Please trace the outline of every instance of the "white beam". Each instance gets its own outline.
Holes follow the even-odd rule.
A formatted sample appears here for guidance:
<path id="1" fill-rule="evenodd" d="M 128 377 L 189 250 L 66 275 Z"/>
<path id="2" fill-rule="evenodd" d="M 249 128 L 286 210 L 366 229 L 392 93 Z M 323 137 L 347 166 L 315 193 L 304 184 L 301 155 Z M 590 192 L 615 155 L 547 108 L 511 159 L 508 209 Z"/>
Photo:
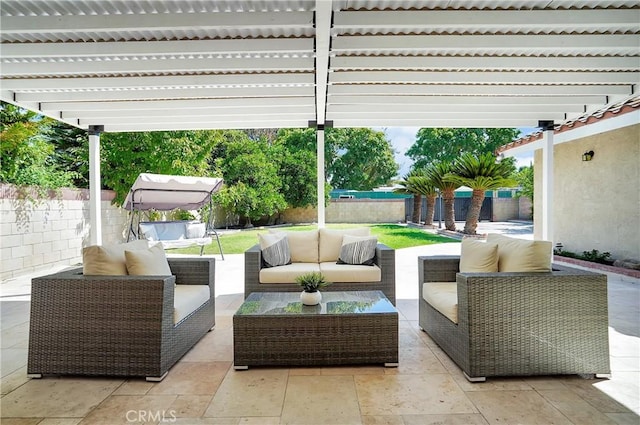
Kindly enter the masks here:
<path id="1" fill-rule="evenodd" d="M 334 29 L 346 31 L 353 28 L 376 30 L 385 29 L 393 29 L 404 27 L 416 30 L 441 31 L 459 30 L 466 32 L 482 30 L 520 32 L 544 29 L 555 29 L 561 31 L 574 31 L 580 29 L 591 32 L 595 28 L 612 28 L 616 30 L 635 29 L 640 21 L 640 9 L 598 9 L 494 10 L 417 10 L 395 11 L 342 11 L 334 17 Z"/>
<path id="2" fill-rule="evenodd" d="M 425 52 L 436 51 L 441 53 L 472 52 L 479 51 L 494 55 L 521 52 L 525 51 L 530 55 L 542 52 L 549 52 L 575 54 L 579 52 L 590 53 L 602 51 L 608 54 L 619 54 L 638 53 L 639 48 L 637 35 L 582 34 L 544 35 L 532 35 L 381 35 L 349 36 L 335 37 L 332 46 L 332 51 L 337 54 L 351 52 L 374 52 L 378 54 L 388 52 L 416 51 Z"/>
<path id="3" fill-rule="evenodd" d="M 99 119 L 106 125 L 133 125 L 137 123 L 143 123 L 147 125 L 183 124 L 193 124 L 198 123 L 220 125 L 237 122 L 244 123 L 249 119 L 255 121 L 259 120 L 262 121 L 272 119 L 279 120 L 285 117 L 288 120 L 313 120 L 315 110 L 312 106 L 305 109 L 292 107 L 277 111 L 279 112 L 265 110 L 261 112 L 256 112 L 248 114 L 239 111 L 231 113 L 200 115 L 187 114 L 173 115 L 166 113 L 155 115 L 145 113 L 138 115 L 135 111 L 126 116 L 104 116 Z M 95 118 L 79 118 L 78 126 L 83 127 L 87 126 L 91 122 L 95 122 Z M 70 119 L 71 115 L 67 113 L 63 113 L 66 119 Z"/>
<path id="4" fill-rule="evenodd" d="M 182 30 L 189 31 L 195 28 L 202 30 L 214 30 L 240 28 L 301 28 L 311 27 L 312 17 L 311 12 L 225 12 L 221 13 L 211 12 L 187 13 L 129 14 L 79 15 L 33 16 L 2 16 L 0 22 L 0 34 L 5 35 L 10 34 L 88 32 L 117 32 L 129 31 L 140 32 L 148 30 L 159 31 L 164 29 L 173 31 Z"/>
<path id="5" fill-rule="evenodd" d="M 264 120 L 244 119 L 246 120 L 231 122 L 231 121 L 211 123 L 212 122 L 202 123 L 164 123 L 151 125 L 143 122 L 131 125 L 130 124 L 124 125 L 117 124 L 111 125 L 105 125 L 105 132 L 129 132 L 152 131 L 167 131 L 217 129 L 242 129 L 277 128 L 306 128 L 308 125 L 308 118 L 303 119 L 291 120 L 286 117 L 280 117 L 279 119 L 275 118 Z"/>
<path id="6" fill-rule="evenodd" d="M 329 67 L 329 54 L 331 38 L 330 32 L 331 28 L 332 4 L 332 0 L 316 0 L 315 17 L 315 28 L 316 32 L 315 37 L 316 48 L 315 71 L 316 95 L 316 119 L 317 123 L 323 125 L 325 121 L 327 86 Z"/>
<path id="7" fill-rule="evenodd" d="M 314 63 L 313 58 L 271 58 L 189 59 L 177 57 L 173 58 L 144 58 L 129 60 L 125 58 L 121 60 L 91 60 L 55 62 L 46 61 L 18 62 L 6 62 L 1 65 L 4 76 L 36 76 L 100 74 L 124 74 L 148 72 L 167 73 L 207 71 L 208 72 L 219 72 L 240 71 L 244 72 L 291 71 L 313 71 Z"/>
<path id="8" fill-rule="evenodd" d="M 3 59 L 12 58 L 51 58 L 62 57 L 66 58 L 91 56 L 102 57 L 163 55 L 189 55 L 234 54 L 271 53 L 293 55 L 313 51 L 313 38 L 293 38 L 271 39 L 265 38 L 263 39 L 233 39 L 211 40 L 181 40 L 157 41 L 96 42 L 38 43 L 6 43 L 2 45 L 2 55 Z"/>
<path id="9" fill-rule="evenodd" d="M 329 99 L 339 95 L 414 95 L 418 96 L 439 95 L 465 96 L 476 95 L 501 96 L 571 96 L 598 95 L 602 96 L 613 95 L 627 96 L 633 93 L 633 84 L 615 85 L 610 84 L 590 85 L 536 85 L 508 84 L 500 85 L 495 82 L 491 84 L 483 84 L 479 85 L 467 84 L 440 84 L 436 85 L 395 83 L 387 84 L 334 84 L 329 86 Z"/>
<path id="10" fill-rule="evenodd" d="M 388 120 L 437 120 L 439 119 L 448 121 L 452 120 L 465 121 L 473 120 L 480 121 L 484 119 L 489 120 L 503 119 L 505 120 L 530 119 L 534 120 L 539 119 L 560 121 L 564 121 L 564 113 L 558 112 L 510 112 L 506 111 L 492 112 L 481 107 L 475 109 L 471 108 L 456 111 L 455 109 L 440 111 L 436 109 L 429 111 L 397 111 L 391 110 L 384 112 L 370 111 L 365 108 L 358 108 L 349 112 L 331 112 L 327 114 L 328 119 L 338 120 L 371 120 L 375 119 Z"/>
<path id="11" fill-rule="evenodd" d="M 519 71 L 539 70 L 546 71 L 605 71 L 609 70 L 622 71 L 636 71 L 640 65 L 639 57 L 529 57 L 525 59 L 521 57 L 473 56 L 456 57 L 452 56 L 357 56 L 341 56 L 332 59 L 332 71 L 349 70 L 481 70 L 485 69 Z"/>
<path id="12" fill-rule="evenodd" d="M 487 113 L 496 114 L 502 114 L 507 117 L 514 114 L 551 113 L 576 113 L 581 114 L 585 112 L 585 105 L 581 104 L 575 104 L 571 105 L 565 104 L 558 105 L 548 104 L 541 104 L 531 105 L 524 100 L 519 104 L 491 104 L 487 103 L 483 104 L 459 105 L 442 103 L 441 105 L 433 104 L 378 104 L 374 105 L 366 104 L 328 104 L 328 114 L 343 114 L 347 117 L 355 111 L 360 115 L 373 114 L 397 114 L 401 113 L 416 114 L 440 114 L 444 113 L 461 114 Z"/>
<path id="13" fill-rule="evenodd" d="M 240 88 L 174 88 L 127 90 L 104 90 L 31 92 L 18 92 L 15 96 L 16 102 L 69 102 L 90 101 L 94 102 L 107 101 L 157 100 L 168 99 L 218 99 L 245 98 L 249 96 L 255 98 L 309 97 L 314 98 L 314 89 L 310 86 L 303 86 L 299 87 L 262 87 Z"/>
<path id="14" fill-rule="evenodd" d="M 497 116 L 492 119 L 488 118 L 482 119 L 454 119 L 432 118 L 411 119 L 395 118 L 353 119 L 343 118 L 339 116 L 329 116 L 326 118 L 333 121 L 333 127 L 408 127 L 457 128 L 505 128 L 528 127 L 536 127 L 537 120 L 517 118 L 513 119 L 508 119 Z"/>
<path id="15" fill-rule="evenodd" d="M 275 108 L 261 107 L 252 108 L 192 109 L 184 109 L 176 105 L 176 110 L 165 109 L 114 110 L 104 111 L 90 111 L 68 110 L 59 111 L 62 118 L 69 120 L 75 120 L 79 119 L 93 121 L 97 119 L 105 120 L 105 122 L 110 122 L 114 120 L 130 118 L 146 121 L 155 119 L 172 120 L 179 120 L 184 121 L 188 119 L 196 119 L 200 120 L 207 119 L 215 120 L 228 119 L 232 117 L 246 117 L 275 116 L 288 114 L 299 115 L 303 115 L 309 119 L 313 119 L 315 115 L 315 108 L 313 104 L 304 106 L 288 106 Z"/>
<path id="16" fill-rule="evenodd" d="M 178 87 L 185 88 L 194 86 L 198 88 L 243 85 L 250 87 L 275 85 L 314 85 L 314 72 L 304 73 L 276 73 L 254 74 L 226 74 L 192 75 L 146 76 L 124 77 L 90 77 L 68 78 L 24 78 L 0 79 L 3 90 L 68 90 L 97 89 L 128 88 L 136 89 L 147 88 Z"/>
<path id="17" fill-rule="evenodd" d="M 314 100 L 313 97 L 287 97 L 285 98 L 250 98 L 228 99 L 162 100 L 136 101 L 92 102 L 63 102 L 55 103 L 43 102 L 41 105 L 41 111 L 60 110 L 97 111 L 153 110 L 167 109 L 174 111 L 177 109 L 208 109 L 231 108 L 252 108 L 257 106 L 277 108 L 283 106 L 302 106 L 313 105 Z"/>
<path id="18" fill-rule="evenodd" d="M 330 105 L 351 105 L 355 104 L 374 105 L 491 105 L 562 105 L 593 104 L 606 103 L 608 97 L 604 96 L 488 96 L 462 96 L 440 95 L 436 96 L 406 95 L 399 96 L 387 95 L 376 96 L 374 95 L 333 95 L 328 97 Z"/>
<path id="19" fill-rule="evenodd" d="M 544 71 L 536 72 L 500 72 L 492 71 L 480 72 L 476 71 L 462 72 L 431 72 L 409 71 L 379 71 L 357 72 L 346 71 L 331 73 L 330 84 L 345 83 L 411 83 L 476 84 L 492 84 L 498 81 L 504 84 L 568 84 L 572 85 L 589 84 L 636 84 L 640 79 L 640 72 L 548 72 Z"/>

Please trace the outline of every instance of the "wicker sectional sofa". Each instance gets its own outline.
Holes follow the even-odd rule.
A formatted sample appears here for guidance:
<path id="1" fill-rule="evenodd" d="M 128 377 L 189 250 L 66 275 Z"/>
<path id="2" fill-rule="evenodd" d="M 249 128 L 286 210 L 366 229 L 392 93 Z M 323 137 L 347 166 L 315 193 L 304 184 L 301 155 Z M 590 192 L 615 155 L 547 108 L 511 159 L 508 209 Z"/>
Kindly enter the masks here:
<path id="1" fill-rule="evenodd" d="M 459 366 L 470 381 L 484 381 L 486 377 L 567 374 L 580 374 L 602 376 L 610 375 L 608 333 L 607 275 L 554 265 L 551 272 L 526 273 L 508 272 L 484 273 L 460 273 L 460 256 L 432 256 L 419 258 L 419 325 L 447 354 Z M 457 323 L 427 302 L 423 294 L 424 285 L 454 281 L 457 291 L 455 310 Z"/>
<path id="2" fill-rule="evenodd" d="M 306 272 L 321 271 L 332 284 L 322 291 L 335 291 L 380 290 L 395 306 L 395 250 L 378 242 L 375 252 L 374 262 L 372 266 L 336 264 L 343 235 L 354 229 L 320 229 L 320 230 L 297 232 L 288 232 L 291 250 L 292 264 L 288 265 L 266 268 L 262 256 L 261 248 L 258 243 L 245 251 L 245 299 L 253 292 L 286 292 L 301 291 L 300 286 L 295 283 L 295 276 Z"/>
<path id="3" fill-rule="evenodd" d="M 172 366 L 215 325 L 215 260 L 211 258 L 168 258 L 172 276 L 84 276 L 80 268 L 32 279 L 32 285 L 28 364 L 27 369 L 30 377 L 41 377 L 46 374 L 61 375 L 92 375 L 142 377 L 155 381 L 161 380 Z M 191 289 L 201 293 L 199 286 L 208 287 L 208 300 L 194 309 L 189 308 L 176 316 L 185 303 L 178 299 Z"/>

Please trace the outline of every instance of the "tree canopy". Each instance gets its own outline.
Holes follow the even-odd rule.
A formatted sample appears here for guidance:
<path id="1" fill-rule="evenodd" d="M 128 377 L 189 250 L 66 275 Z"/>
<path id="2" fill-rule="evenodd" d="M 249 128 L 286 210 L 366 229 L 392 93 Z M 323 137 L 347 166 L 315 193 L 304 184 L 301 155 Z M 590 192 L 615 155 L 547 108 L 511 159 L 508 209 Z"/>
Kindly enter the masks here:
<path id="1" fill-rule="evenodd" d="M 486 153 L 494 153 L 497 148 L 510 142 L 519 134 L 519 130 L 511 128 L 421 128 L 417 133 L 415 142 L 407 152 L 407 156 L 414 160 L 414 167 L 419 168 L 424 167 L 434 162 L 439 161 L 453 162 L 464 153 L 479 155 Z"/>
<path id="2" fill-rule="evenodd" d="M 67 186 L 73 186 L 73 179 L 76 174 L 63 168 L 55 159 L 55 145 L 46 139 L 43 134 L 51 124 L 52 120 L 16 106 L 3 102 L 0 106 L 0 181 L 15 184 L 21 186 L 37 186 L 43 189 L 54 189 Z"/>

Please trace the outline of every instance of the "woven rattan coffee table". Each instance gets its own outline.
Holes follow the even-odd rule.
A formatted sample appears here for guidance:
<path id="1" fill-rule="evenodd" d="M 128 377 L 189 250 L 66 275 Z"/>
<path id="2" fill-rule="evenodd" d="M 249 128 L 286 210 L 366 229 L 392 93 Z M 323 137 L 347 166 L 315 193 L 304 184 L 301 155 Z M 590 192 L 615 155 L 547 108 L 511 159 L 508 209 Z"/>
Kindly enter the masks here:
<path id="1" fill-rule="evenodd" d="M 246 369 L 250 366 L 311 366 L 357 364 L 383 364 L 388 367 L 398 366 L 398 312 L 381 291 L 359 291 L 337 292 L 323 291 L 321 304 L 314 306 L 301 305 L 299 293 L 285 292 L 251 293 L 233 317 L 234 349 L 234 369 Z"/>

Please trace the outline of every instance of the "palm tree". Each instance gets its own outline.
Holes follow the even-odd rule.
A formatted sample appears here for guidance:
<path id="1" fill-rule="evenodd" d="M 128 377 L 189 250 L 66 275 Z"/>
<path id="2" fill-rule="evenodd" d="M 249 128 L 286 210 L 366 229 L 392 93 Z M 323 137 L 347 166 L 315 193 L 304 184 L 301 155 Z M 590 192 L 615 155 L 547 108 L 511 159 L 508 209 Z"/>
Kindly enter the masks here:
<path id="1" fill-rule="evenodd" d="M 413 206 L 411 222 L 415 223 L 420 223 L 421 207 L 421 194 L 416 192 L 411 179 L 415 174 L 415 170 L 411 170 L 408 175 L 404 176 L 403 180 L 398 182 L 399 187 L 396 188 L 392 191 L 395 193 L 400 193 L 409 194 L 413 195 Z"/>
<path id="2" fill-rule="evenodd" d="M 456 184 L 468 186 L 473 190 L 471 204 L 467 214 L 465 225 L 463 232 L 467 234 L 476 234 L 476 230 L 479 219 L 481 207 L 487 190 L 494 190 L 499 188 L 516 186 L 517 182 L 510 177 L 515 170 L 514 161 L 510 158 L 498 162 L 496 158 L 492 153 L 485 153 L 479 156 L 469 153 L 465 153 L 456 160 L 453 165 L 452 172 L 445 176 L 445 180 Z"/>
<path id="3" fill-rule="evenodd" d="M 456 232 L 454 204 L 455 190 L 462 185 L 452 181 L 446 181 L 444 177 L 451 173 L 452 169 L 452 164 L 448 162 L 434 162 L 427 167 L 425 171 L 426 175 L 429 179 L 434 187 L 438 189 L 442 195 L 442 199 L 444 204 L 444 213 L 445 229 Z"/>
<path id="4" fill-rule="evenodd" d="M 416 170 L 416 175 L 409 177 L 409 181 L 415 193 L 422 195 L 426 198 L 426 212 L 425 225 L 432 225 L 435 209 L 435 202 L 437 195 L 437 190 L 427 175 L 425 169 Z"/>

